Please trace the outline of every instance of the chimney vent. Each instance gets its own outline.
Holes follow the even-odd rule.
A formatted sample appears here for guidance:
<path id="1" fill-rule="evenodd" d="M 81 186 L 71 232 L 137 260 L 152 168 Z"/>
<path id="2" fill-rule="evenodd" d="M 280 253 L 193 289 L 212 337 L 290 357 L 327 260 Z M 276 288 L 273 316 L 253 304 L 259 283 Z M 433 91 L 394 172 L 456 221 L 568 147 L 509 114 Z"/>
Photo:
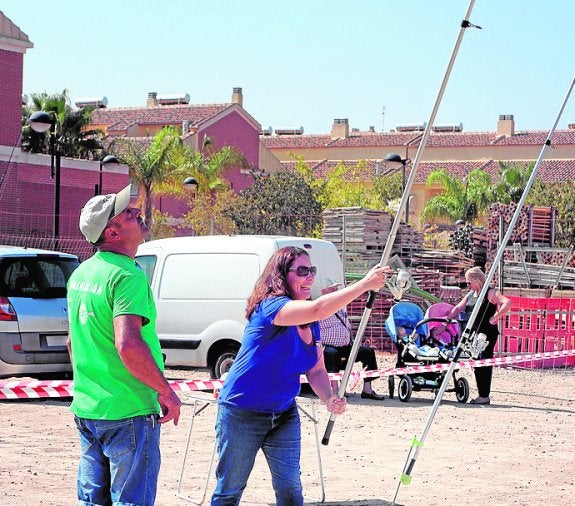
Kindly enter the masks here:
<path id="1" fill-rule="evenodd" d="M 347 118 L 341 119 L 336 118 L 333 123 L 331 133 L 331 138 L 334 139 L 340 138 L 344 138 L 344 139 L 349 137 L 349 122 Z"/>
<path id="2" fill-rule="evenodd" d="M 157 100 L 157 92 L 149 92 L 148 94 L 147 103 L 147 107 L 153 107 L 158 105 Z"/>
<path id="3" fill-rule="evenodd" d="M 513 137 L 514 133 L 514 115 L 499 115 L 499 119 L 497 125 L 497 136 Z"/>
<path id="4" fill-rule="evenodd" d="M 241 107 L 243 107 L 243 97 L 242 88 L 240 87 L 235 87 L 233 88 L 232 99 L 232 103 L 237 104 Z"/>

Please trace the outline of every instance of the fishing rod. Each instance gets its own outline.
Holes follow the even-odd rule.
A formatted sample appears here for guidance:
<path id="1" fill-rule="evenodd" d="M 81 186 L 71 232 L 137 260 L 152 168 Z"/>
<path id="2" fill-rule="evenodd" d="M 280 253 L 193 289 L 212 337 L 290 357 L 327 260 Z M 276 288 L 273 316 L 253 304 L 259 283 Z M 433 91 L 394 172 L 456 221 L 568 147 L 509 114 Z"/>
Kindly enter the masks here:
<path id="1" fill-rule="evenodd" d="M 466 28 L 471 27 L 480 29 L 482 28 L 469 22 L 469 19 L 475 0 L 470 0 L 466 14 L 460 26 L 460 30 L 431 114 L 423 135 L 415 157 L 412 169 L 406 182 L 398 210 L 395 216 L 379 265 L 384 266 L 388 263 L 399 225 L 406 206 L 424 148 L 431 131 L 432 126 L 451 72 L 457 54 Z M 377 294 L 370 290 L 368 298 L 350 353 L 338 391 L 338 395 L 341 399 L 345 393 L 350 374 L 356 358 Z M 327 445 L 337 416 L 332 413 L 328 421 L 322 441 L 322 445 Z"/>
<path id="2" fill-rule="evenodd" d="M 489 289 L 489 285 L 498 267 L 506 246 L 510 239 L 514 228 L 536 176 L 540 164 L 547 149 L 551 144 L 551 138 L 562 115 L 575 84 L 574 76 L 554 123 L 547 136 L 533 170 L 528 180 L 522 195 L 504 236 L 498 248 L 481 290 L 457 347 L 452 361 L 445 374 L 446 380 L 442 382 L 440 388 L 437 393 L 432 408 L 420 437 L 413 439 L 403 472 L 398 483 L 392 505 L 394 504 L 401 484 L 408 485 L 411 481 L 411 474 L 420 450 L 423 445 L 428 432 L 448 384 L 447 378 L 451 376 L 462 353 L 469 350 L 477 351 L 482 347 L 477 345 L 481 335 L 472 334 L 471 329 L 479 312 L 481 304 Z"/>

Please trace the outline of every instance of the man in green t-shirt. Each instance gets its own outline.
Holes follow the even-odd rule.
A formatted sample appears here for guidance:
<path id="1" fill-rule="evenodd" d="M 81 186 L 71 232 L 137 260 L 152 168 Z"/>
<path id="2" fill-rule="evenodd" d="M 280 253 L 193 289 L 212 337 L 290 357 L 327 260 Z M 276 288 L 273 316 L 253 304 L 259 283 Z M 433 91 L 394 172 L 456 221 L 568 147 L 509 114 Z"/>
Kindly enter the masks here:
<path id="1" fill-rule="evenodd" d="M 97 247 L 97 252 L 74 271 L 68 283 L 68 308 L 70 327 L 68 346 L 72 360 L 74 379 L 74 396 L 71 407 L 80 436 L 81 450 L 77 487 L 79 504 L 134 504 L 145 506 L 154 504 L 160 463 L 160 424 L 173 420 L 177 426 L 180 413 L 181 401 L 164 376 L 162 354 L 155 328 L 156 309 L 146 276 L 133 260 L 137 249 L 150 231 L 138 208 L 130 207 L 130 185 L 117 193 L 92 197 L 80 213 L 80 229 L 88 241 Z"/>

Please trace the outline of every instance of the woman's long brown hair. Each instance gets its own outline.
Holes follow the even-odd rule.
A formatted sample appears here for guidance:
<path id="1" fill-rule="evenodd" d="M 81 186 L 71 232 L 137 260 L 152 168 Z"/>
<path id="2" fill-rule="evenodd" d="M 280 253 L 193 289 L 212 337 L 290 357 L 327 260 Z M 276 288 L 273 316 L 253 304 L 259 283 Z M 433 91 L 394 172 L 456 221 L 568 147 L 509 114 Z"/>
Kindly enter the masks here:
<path id="1" fill-rule="evenodd" d="M 246 313 L 246 320 L 250 318 L 259 303 L 272 296 L 280 296 L 284 295 L 291 297 L 289 286 L 287 280 L 287 273 L 293 262 L 297 258 L 302 255 L 310 256 L 304 249 L 297 247 L 289 246 L 277 250 L 272 256 L 268 262 L 263 272 L 256 282 L 254 289 L 247 302 Z"/>

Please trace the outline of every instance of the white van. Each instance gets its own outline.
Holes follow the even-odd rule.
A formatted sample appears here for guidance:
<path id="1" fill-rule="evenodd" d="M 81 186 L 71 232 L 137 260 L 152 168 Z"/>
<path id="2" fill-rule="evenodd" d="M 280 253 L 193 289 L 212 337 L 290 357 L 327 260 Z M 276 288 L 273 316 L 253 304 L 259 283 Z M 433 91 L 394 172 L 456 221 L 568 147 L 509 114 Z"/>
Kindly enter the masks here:
<path id="1" fill-rule="evenodd" d="M 218 378 L 230 368 L 240 346 L 246 321 L 245 317 L 246 301 L 268 260 L 275 251 L 285 246 L 299 246 L 310 254 L 312 264 L 319 268 L 312 291 L 312 297 L 318 297 L 324 284 L 344 283 L 343 271 L 338 252 L 333 243 L 321 239 L 280 236 L 239 236 L 211 236 L 170 238 L 146 242 L 138 248 L 136 259 L 148 276 L 158 311 L 157 329 L 163 351 L 166 356 L 166 366 L 209 367 L 212 378 Z"/>

